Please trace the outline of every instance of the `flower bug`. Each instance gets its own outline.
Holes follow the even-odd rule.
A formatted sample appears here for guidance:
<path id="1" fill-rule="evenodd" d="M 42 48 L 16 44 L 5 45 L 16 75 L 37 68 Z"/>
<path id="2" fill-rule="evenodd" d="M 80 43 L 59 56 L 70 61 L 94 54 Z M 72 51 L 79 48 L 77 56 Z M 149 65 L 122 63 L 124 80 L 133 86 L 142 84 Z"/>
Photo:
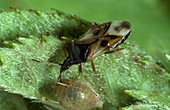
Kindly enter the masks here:
<path id="1" fill-rule="evenodd" d="M 69 110 L 86 110 L 90 109 L 94 107 L 102 107 L 103 103 L 96 92 L 94 90 L 90 85 L 91 84 L 80 82 L 82 81 L 75 80 L 73 83 L 72 80 L 68 80 L 70 81 L 63 81 L 63 83 L 58 83 L 57 87 L 55 88 L 56 90 L 56 96 L 59 104 L 65 108 Z M 54 101 L 47 99 L 43 97 L 43 100 L 47 100 L 53 102 L 55 102 Z M 69 84 L 72 83 L 71 85 Z"/>
<path id="2" fill-rule="evenodd" d="M 72 42 L 72 46 L 68 56 L 66 60 L 65 59 L 62 65 L 61 63 L 60 74 L 58 78 L 59 79 L 61 79 L 61 73 L 67 69 L 71 66 L 75 64 L 79 64 L 79 74 L 74 80 L 80 75 L 81 71 L 81 63 L 89 61 L 91 61 L 92 68 L 94 72 L 95 73 L 96 73 L 93 61 L 94 58 L 104 53 L 112 53 L 121 49 L 113 50 L 111 50 L 117 47 L 121 44 L 127 39 L 131 32 L 131 25 L 129 22 L 125 21 L 114 21 L 112 22 L 108 22 L 101 24 L 92 23 L 92 28 L 87 31 L 79 40 L 75 41 Z"/>

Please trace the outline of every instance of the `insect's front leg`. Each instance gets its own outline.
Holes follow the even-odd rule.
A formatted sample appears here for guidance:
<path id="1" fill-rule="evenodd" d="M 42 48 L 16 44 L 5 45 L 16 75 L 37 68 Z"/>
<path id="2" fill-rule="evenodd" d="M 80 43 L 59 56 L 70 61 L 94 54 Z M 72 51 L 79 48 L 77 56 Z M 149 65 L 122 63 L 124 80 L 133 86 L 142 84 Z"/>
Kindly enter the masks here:
<path id="1" fill-rule="evenodd" d="M 71 82 L 72 85 L 72 81 L 73 82 L 81 75 L 82 69 L 81 63 L 80 62 L 78 69 L 78 74 Z"/>
<path id="2" fill-rule="evenodd" d="M 125 48 L 121 48 L 114 50 L 105 52 L 104 54 L 108 54 L 116 52 L 124 49 Z"/>
<path id="3" fill-rule="evenodd" d="M 60 83 L 61 81 L 62 83 L 61 78 L 62 71 L 60 71 L 60 73 L 57 79 L 56 86 L 58 85 L 58 81 L 60 80 Z"/>

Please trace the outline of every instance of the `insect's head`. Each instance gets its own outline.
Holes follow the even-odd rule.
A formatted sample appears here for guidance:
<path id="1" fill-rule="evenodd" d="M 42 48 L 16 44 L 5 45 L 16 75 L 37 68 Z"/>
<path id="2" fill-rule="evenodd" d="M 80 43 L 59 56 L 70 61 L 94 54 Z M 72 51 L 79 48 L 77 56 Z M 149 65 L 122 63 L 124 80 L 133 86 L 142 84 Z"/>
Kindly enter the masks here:
<path id="1" fill-rule="evenodd" d="M 60 73 L 64 71 L 70 67 L 71 66 L 69 56 L 63 63 L 62 65 L 61 63 Z"/>

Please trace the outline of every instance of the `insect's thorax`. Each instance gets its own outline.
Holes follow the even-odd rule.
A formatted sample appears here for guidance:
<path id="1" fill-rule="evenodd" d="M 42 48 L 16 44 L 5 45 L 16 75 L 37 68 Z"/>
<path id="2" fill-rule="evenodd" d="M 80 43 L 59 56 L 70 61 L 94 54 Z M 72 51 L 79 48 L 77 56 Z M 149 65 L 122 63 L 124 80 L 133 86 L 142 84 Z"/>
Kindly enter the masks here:
<path id="1" fill-rule="evenodd" d="M 67 57 L 67 58 L 63 63 L 61 67 L 62 72 L 63 71 L 67 69 L 71 66 L 75 64 L 79 64 L 87 61 L 87 56 L 89 49 L 91 44 L 84 44 L 72 43 L 72 47 L 70 53 L 69 52 L 69 57 Z"/>
<path id="2" fill-rule="evenodd" d="M 81 63 L 86 62 L 87 59 L 88 49 L 89 48 L 91 44 L 83 44 L 73 43 L 72 46 L 72 51 L 71 49 L 69 57 L 70 59 L 70 63 L 73 64 L 77 64 Z"/>

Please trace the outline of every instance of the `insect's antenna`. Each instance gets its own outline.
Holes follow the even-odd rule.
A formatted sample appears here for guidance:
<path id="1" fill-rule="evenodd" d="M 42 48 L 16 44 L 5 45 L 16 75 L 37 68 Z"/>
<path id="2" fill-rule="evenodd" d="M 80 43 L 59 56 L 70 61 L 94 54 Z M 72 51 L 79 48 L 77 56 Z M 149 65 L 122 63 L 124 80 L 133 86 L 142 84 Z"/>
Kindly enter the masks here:
<path id="1" fill-rule="evenodd" d="M 49 63 L 44 62 L 33 59 L 30 59 L 33 61 L 44 64 L 52 65 L 59 66 L 60 65 L 61 67 L 61 64 Z"/>
<path id="2" fill-rule="evenodd" d="M 62 66 L 62 64 L 49 63 L 43 62 L 44 61 L 40 61 L 33 59 L 31 59 L 32 61 L 40 63 L 49 65 Z M 76 71 L 70 68 L 69 68 L 72 72 L 76 72 Z"/>
<path id="3" fill-rule="evenodd" d="M 58 65 L 62 66 L 62 64 L 49 63 L 44 62 L 33 59 L 31 59 L 32 61 L 44 64 L 51 65 L 60 66 Z M 56 85 L 56 87 L 59 83 L 58 81 L 60 78 L 60 83 L 61 81 L 61 73 L 64 71 L 60 71 L 60 73 L 57 80 Z M 76 72 L 76 71 L 70 68 L 69 68 L 72 72 Z M 62 85 L 61 82 L 60 85 Z"/>

